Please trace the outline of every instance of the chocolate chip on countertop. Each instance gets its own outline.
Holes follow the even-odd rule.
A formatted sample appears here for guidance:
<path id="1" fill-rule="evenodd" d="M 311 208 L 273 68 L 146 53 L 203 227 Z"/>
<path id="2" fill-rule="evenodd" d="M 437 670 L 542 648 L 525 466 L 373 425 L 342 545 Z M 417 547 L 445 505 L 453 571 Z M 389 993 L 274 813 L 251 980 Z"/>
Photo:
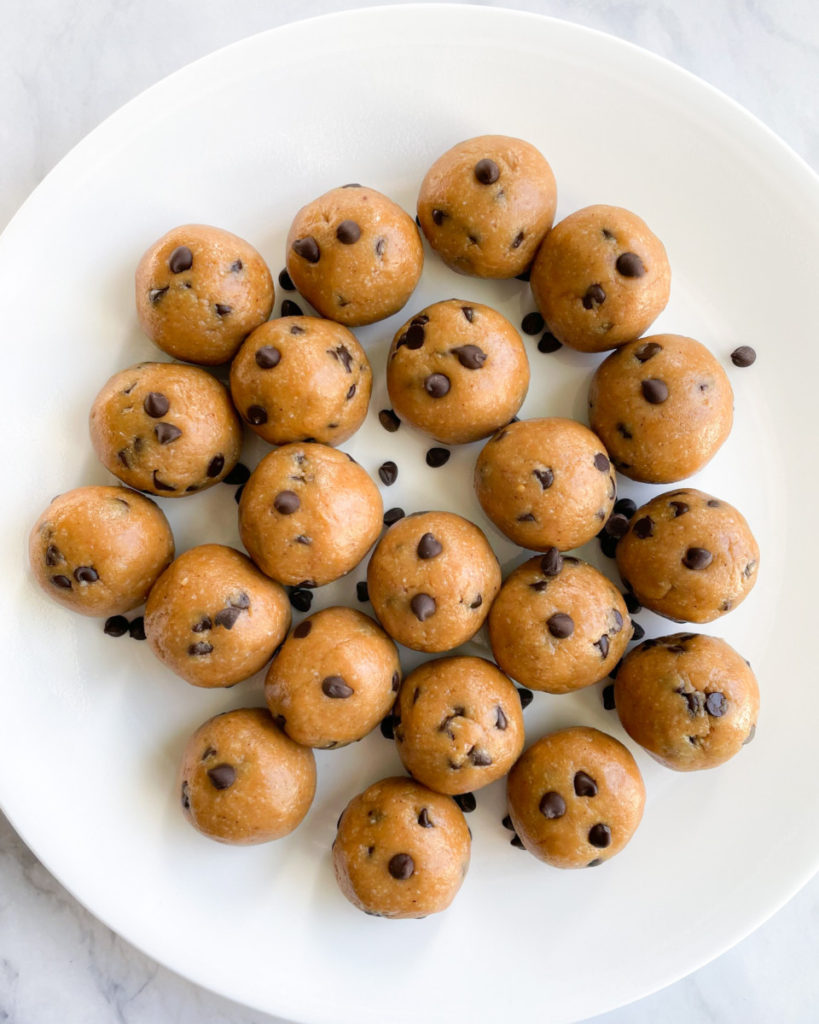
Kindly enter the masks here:
<path id="1" fill-rule="evenodd" d="M 471 792 L 455 795 L 454 799 L 456 803 L 464 813 L 470 813 L 476 809 L 477 804 L 475 795 Z"/>
<path id="2" fill-rule="evenodd" d="M 281 288 L 286 291 L 296 291 L 295 286 L 287 270 L 282 268 L 278 276 L 278 282 Z"/>
<path id="3" fill-rule="evenodd" d="M 297 611 L 304 612 L 309 612 L 313 598 L 313 594 L 309 589 L 298 588 L 290 588 L 289 593 L 289 599 L 291 604 Z"/>
<path id="4" fill-rule="evenodd" d="M 558 351 L 562 346 L 562 344 L 552 333 L 547 331 L 543 335 L 539 341 L 537 347 L 539 352 L 544 353 L 550 353 Z"/>
<path id="5" fill-rule="evenodd" d="M 388 528 L 401 519 L 405 517 L 405 511 L 399 507 L 396 507 L 389 509 L 384 513 L 383 520 L 384 523 Z"/>
<path id="6" fill-rule="evenodd" d="M 366 581 L 359 581 L 356 585 L 356 592 L 357 600 L 362 603 L 365 603 L 369 601 L 368 586 Z"/>
<path id="7" fill-rule="evenodd" d="M 431 468 L 440 468 L 448 462 L 451 455 L 450 450 L 440 447 L 432 447 L 427 452 L 425 458 L 426 464 Z"/>
<path id="8" fill-rule="evenodd" d="M 378 414 L 379 421 L 384 429 L 391 433 L 398 430 L 401 422 L 393 410 L 389 409 L 380 410 Z"/>
<path id="9" fill-rule="evenodd" d="M 237 463 L 229 473 L 223 478 L 222 482 L 226 484 L 238 486 L 246 483 L 250 476 L 250 470 L 243 463 Z"/>
<path id="10" fill-rule="evenodd" d="M 104 628 L 104 634 L 114 637 L 119 637 L 124 635 L 128 632 L 129 626 L 128 620 L 122 615 L 114 615 L 105 620 Z"/>
<path id="11" fill-rule="evenodd" d="M 128 630 L 130 638 L 137 640 L 145 640 L 146 638 L 144 622 L 144 616 L 139 616 L 130 621 Z"/>
<path id="12" fill-rule="evenodd" d="M 395 462 L 391 461 L 386 461 L 378 468 L 378 475 L 382 482 L 386 486 L 390 486 L 395 483 L 398 475 L 398 468 Z"/>
<path id="13" fill-rule="evenodd" d="M 747 367 L 751 365 L 756 361 L 757 355 L 756 351 L 750 346 L 740 346 L 731 353 L 731 359 L 734 365 L 741 368 Z"/>
<path id="14" fill-rule="evenodd" d="M 533 692 L 527 688 L 521 687 L 517 688 L 522 710 L 525 710 L 533 700 Z"/>
<path id="15" fill-rule="evenodd" d="M 284 299 L 281 306 L 281 317 L 288 317 L 303 316 L 303 309 L 295 302 L 289 299 Z"/>
<path id="16" fill-rule="evenodd" d="M 602 698 L 604 709 L 610 711 L 616 709 L 615 701 L 614 684 L 607 684 L 602 691 Z"/>
<path id="17" fill-rule="evenodd" d="M 545 321 L 542 315 L 536 310 L 525 315 L 521 323 L 522 332 L 528 335 L 533 335 L 537 334 L 543 330 L 545 326 Z"/>

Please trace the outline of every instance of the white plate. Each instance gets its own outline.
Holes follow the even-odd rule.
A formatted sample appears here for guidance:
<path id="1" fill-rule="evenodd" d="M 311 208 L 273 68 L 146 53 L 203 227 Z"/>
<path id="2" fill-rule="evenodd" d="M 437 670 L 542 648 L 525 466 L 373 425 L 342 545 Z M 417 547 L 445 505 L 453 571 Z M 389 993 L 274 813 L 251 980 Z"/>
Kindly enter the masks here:
<path id="1" fill-rule="evenodd" d="M 92 912 L 160 962 L 225 996 L 303 1022 L 444 1021 L 456 1006 L 466 1019 L 492 1021 L 519 1013 L 553 1022 L 586 1016 L 634 999 L 691 971 L 744 936 L 791 896 L 817 868 L 819 779 L 813 754 L 819 709 L 811 573 L 817 571 L 813 516 L 819 505 L 812 415 L 818 363 L 813 310 L 819 233 L 819 188 L 813 174 L 765 128 L 724 97 L 674 66 L 612 38 L 568 24 L 508 11 L 434 5 L 353 12 L 280 28 L 223 50 L 151 88 L 96 130 L 61 163 L 23 207 L 0 241 L 6 359 L 2 621 L 5 679 L 0 700 L 0 798 L 15 827 L 47 866 Z M 260 679 L 219 693 L 191 689 L 156 663 L 146 645 L 104 637 L 99 622 L 75 617 L 47 601 L 28 578 L 24 537 L 54 493 L 105 479 L 87 440 L 86 416 L 95 392 L 112 372 L 156 353 L 138 329 L 133 309 L 132 270 L 146 246 L 173 224 L 199 220 L 230 228 L 257 244 L 276 273 L 283 264 L 285 231 L 296 208 L 333 185 L 361 179 L 413 209 L 418 182 L 433 159 L 457 140 L 489 131 L 521 136 L 535 143 L 552 162 L 560 189 L 559 215 L 595 201 L 624 205 L 641 214 L 667 245 L 674 274 L 672 301 L 655 327 L 703 339 L 727 366 L 736 392 L 736 426 L 729 441 L 694 483 L 735 503 L 749 518 L 763 549 L 760 582 L 746 603 L 712 627 L 750 658 L 761 681 L 762 710 L 757 740 L 720 771 L 687 776 L 664 771 L 637 749 L 649 792 L 644 821 L 628 850 L 598 871 L 559 873 L 508 845 L 502 783 L 478 793 L 472 870 L 450 911 L 419 922 L 394 922 L 366 917 L 345 903 L 332 878 L 329 850 L 338 813 L 355 791 L 400 767 L 392 746 L 377 733 L 351 748 L 320 753 L 317 801 L 301 829 L 276 845 L 230 849 L 200 838 L 182 819 L 174 786 L 176 764 L 187 733 L 218 710 L 261 701 Z M 485 525 L 468 483 L 478 444 L 456 451 L 446 469 L 427 469 L 422 456 L 430 442 L 406 427 L 387 435 L 375 417 L 387 403 L 382 363 L 400 316 L 358 332 L 373 358 L 377 379 L 369 421 L 346 447 L 371 473 L 387 457 L 399 463 L 399 483 L 384 492 L 386 506 L 453 509 Z M 528 340 L 534 381 L 522 414 L 584 415 L 585 386 L 597 359 L 566 351 L 542 356 Z M 521 282 L 488 283 L 455 276 L 429 254 L 425 275 L 406 312 L 451 295 L 495 304 L 516 323 L 534 304 Z M 223 486 L 178 503 L 165 500 L 180 550 L 206 540 L 238 543 L 232 488 Z M 567 698 L 538 695 L 526 714 L 528 737 L 577 721 L 623 736 L 615 715 L 603 711 L 599 686 Z M 314 607 L 354 599 L 359 571 L 318 595 Z M 733 369 L 727 356 L 738 343 L 756 346 L 760 360 L 748 370 Z M 490 528 L 489 533 L 506 566 L 518 553 Z M 620 493 L 640 497 L 658 491 L 624 482 Z M 669 625 L 642 613 L 651 636 Z M 264 449 L 256 442 L 245 453 L 252 462 Z"/>

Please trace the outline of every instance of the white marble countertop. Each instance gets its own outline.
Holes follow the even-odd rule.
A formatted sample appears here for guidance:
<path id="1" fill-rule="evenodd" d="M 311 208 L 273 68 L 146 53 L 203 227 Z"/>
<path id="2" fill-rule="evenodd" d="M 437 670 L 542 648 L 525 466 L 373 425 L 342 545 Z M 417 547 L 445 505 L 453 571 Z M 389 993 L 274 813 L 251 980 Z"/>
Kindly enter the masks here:
<path id="1" fill-rule="evenodd" d="M 227 7 L 217 0 L 0 0 L 3 17 L 0 53 L 0 227 L 61 157 L 101 120 L 146 87 L 190 61 L 242 37 L 295 19 L 356 6 L 379 6 L 367 0 L 242 0 Z M 245 1009 L 187 982 L 143 955 L 94 919 L 40 864 L 0 814 L 0 1019 L 21 1024 L 100 1024 L 114 1020 L 136 1024 L 172 1021 L 182 1024 L 275 1024 L 274 1019 Z M 612 33 L 675 61 L 733 97 L 764 121 L 815 169 L 819 168 L 819 9 L 814 0 L 662 0 L 509 0 L 494 5 L 550 14 Z M 698 1021 L 805 1022 L 817 1020 L 819 977 L 814 964 L 819 935 L 819 876 L 767 923 L 719 959 L 669 988 L 596 1019 L 601 1024 Z"/>

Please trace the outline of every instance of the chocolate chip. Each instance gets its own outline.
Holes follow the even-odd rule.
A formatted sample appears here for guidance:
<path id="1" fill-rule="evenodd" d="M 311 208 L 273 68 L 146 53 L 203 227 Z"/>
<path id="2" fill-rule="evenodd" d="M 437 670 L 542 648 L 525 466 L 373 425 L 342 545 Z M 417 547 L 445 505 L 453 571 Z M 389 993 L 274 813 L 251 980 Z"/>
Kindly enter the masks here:
<path id="1" fill-rule="evenodd" d="M 174 486 L 162 480 L 158 475 L 158 471 L 154 469 L 152 476 L 154 488 L 158 490 L 173 491 L 176 489 Z"/>
<path id="2" fill-rule="evenodd" d="M 533 693 L 529 689 L 522 687 L 518 687 L 518 694 L 521 704 L 522 709 L 527 708 L 533 699 Z"/>
<path id="3" fill-rule="evenodd" d="M 471 603 L 469 607 L 472 611 L 482 606 L 483 600 L 482 595 L 478 594 L 475 599 Z"/>
<path id="4" fill-rule="evenodd" d="M 547 625 L 550 633 L 555 638 L 562 639 L 571 636 L 574 630 L 574 623 L 571 617 L 567 614 L 558 612 L 553 614 L 547 621 Z"/>
<path id="5" fill-rule="evenodd" d="M 607 658 L 609 652 L 610 646 L 609 638 L 607 634 L 602 634 L 601 637 L 593 644 L 600 650 L 601 656 L 604 660 Z"/>
<path id="6" fill-rule="evenodd" d="M 181 789 L 181 800 L 183 808 L 186 810 L 190 809 L 189 786 L 187 781 L 183 781 Z"/>
<path id="7" fill-rule="evenodd" d="M 376 239 L 374 246 L 374 251 L 377 256 L 382 257 L 386 247 L 386 240 L 383 236 Z"/>
<path id="8" fill-rule="evenodd" d="M 413 596 L 410 602 L 411 610 L 419 621 L 423 622 L 435 614 L 437 606 L 434 598 L 430 595 L 424 593 L 420 593 Z"/>
<path id="9" fill-rule="evenodd" d="M 482 368 L 487 358 L 486 353 L 476 345 L 468 344 L 469 345 L 458 346 L 451 349 L 451 353 L 456 354 L 461 366 L 471 370 L 476 370 Z"/>
<path id="10" fill-rule="evenodd" d="M 203 656 L 213 652 L 213 645 L 205 641 L 200 641 L 190 645 L 187 652 L 189 656 Z"/>
<path id="11" fill-rule="evenodd" d="M 611 830 L 609 826 L 601 823 L 593 825 L 589 831 L 588 836 L 589 842 L 594 846 L 598 848 L 604 848 L 609 846 L 611 841 Z"/>
<path id="12" fill-rule="evenodd" d="M 379 421 L 382 427 L 389 432 L 395 432 L 399 429 L 401 421 L 391 408 L 379 411 L 378 415 Z"/>
<path id="13" fill-rule="evenodd" d="M 366 581 L 359 581 L 356 585 L 356 593 L 358 601 L 364 603 L 369 601 L 368 587 Z"/>
<path id="14" fill-rule="evenodd" d="M 295 627 L 293 631 L 293 637 L 301 639 L 306 637 L 310 634 L 312 627 L 312 622 L 309 620 L 305 620 Z"/>
<path id="15" fill-rule="evenodd" d="M 295 240 L 291 247 L 294 252 L 308 262 L 314 264 L 318 262 L 320 257 L 320 251 L 319 246 L 315 238 L 311 236 Z"/>
<path id="16" fill-rule="evenodd" d="M 321 686 L 323 692 L 327 697 L 335 699 L 346 699 L 353 695 L 354 691 L 345 681 L 341 676 L 333 675 L 323 679 Z"/>
<path id="17" fill-rule="evenodd" d="M 114 637 L 119 637 L 125 635 L 128 631 L 128 621 L 123 615 L 115 615 L 106 619 L 104 626 L 104 634 Z"/>
<path id="18" fill-rule="evenodd" d="M 607 684 L 602 691 L 602 698 L 604 709 L 610 711 L 615 709 L 615 691 L 614 684 Z"/>
<path id="19" fill-rule="evenodd" d="M 510 845 L 520 849 L 525 849 L 524 843 L 516 833 L 510 840 Z"/>
<path id="20" fill-rule="evenodd" d="M 434 373 L 427 376 L 424 382 L 424 389 L 430 396 L 437 399 L 443 397 L 449 392 L 451 385 L 449 378 L 445 375 L 440 373 Z"/>
<path id="21" fill-rule="evenodd" d="M 464 813 L 470 813 L 476 809 L 477 804 L 475 796 L 471 791 L 466 793 L 460 794 L 454 796 L 455 802 Z"/>
<path id="22" fill-rule="evenodd" d="M 209 616 L 205 616 L 191 627 L 193 632 L 198 633 L 209 631 L 212 627 L 212 622 Z"/>
<path id="23" fill-rule="evenodd" d="M 747 367 L 753 364 L 757 357 L 756 351 L 750 346 L 745 345 L 737 347 L 731 354 L 731 359 L 734 365 L 741 368 Z"/>
<path id="24" fill-rule="evenodd" d="M 512 822 L 511 817 L 507 814 L 502 820 L 503 827 L 511 831 L 514 831 L 514 826 Z"/>
<path id="25" fill-rule="evenodd" d="M 508 723 L 507 717 L 499 705 L 496 710 L 496 718 L 495 727 L 500 730 L 506 730 Z"/>
<path id="26" fill-rule="evenodd" d="M 566 812 L 566 803 L 562 796 L 556 791 L 549 791 L 542 796 L 539 805 L 540 812 L 548 819 L 556 819 L 562 817 Z"/>
<path id="27" fill-rule="evenodd" d="M 338 226 L 336 230 L 336 237 L 342 244 L 349 245 L 353 244 L 358 241 L 361 235 L 361 230 L 358 224 L 352 220 L 344 220 Z"/>
<path id="28" fill-rule="evenodd" d="M 398 467 L 393 461 L 386 461 L 378 468 L 378 474 L 382 482 L 386 486 L 391 486 L 396 481 L 398 474 Z"/>
<path id="29" fill-rule="evenodd" d="M 605 301 L 606 295 L 605 291 L 599 283 L 595 283 L 588 288 L 582 299 L 582 303 L 585 309 L 590 310 L 596 305 L 599 306 Z"/>
<path id="30" fill-rule="evenodd" d="M 671 501 L 669 504 L 674 511 L 675 518 L 681 516 L 689 511 L 689 506 L 687 503 L 679 501 Z"/>
<path id="31" fill-rule="evenodd" d="M 193 261 L 193 255 L 190 249 L 186 246 L 178 246 L 172 252 L 168 261 L 170 270 L 174 274 L 178 274 L 191 268 Z"/>
<path id="32" fill-rule="evenodd" d="M 624 439 L 628 440 L 633 439 L 633 435 L 631 431 L 624 423 L 618 422 L 616 426 L 617 430 Z M 621 462 L 620 465 L 624 465 Z"/>
<path id="33" fill-rule="evenodd" d="M 444 220 L 447 216 L 445 212 L 437 208 L 433 208 L 431 212 L 431 216 L 433 221 L 435 225 L 440 226 L 442 225 Z"/>
<path id="34" fill-rule="evenodd" d="M 231 606 L 221 609 L 214 617 L 214 621 L 216 625 L 231 630 L 241 613 L 242 609 Z"/>
<path id="35" fill-rule="evenodd" d="M 399 507 L 395 507 L 390 509 L 389 509 L 384 513 L 383 520 L 384 523 L 388 528 L 401 519 L 405 517 L 405 513 L 403 509 Z"/>
<path id="36" fill-rule="evenodd" d="M 156 392 L 150 392 L 143 401 L 143 407 L 148 416 L 159 419 L 168 412 L 170 403 L 164 394 Z"/>
<path id="37" fill-rule="evenodd" d="M 551 577 L 556 576 L 561 572 L 563 565 L 563 558 L 557 547 L 551 546 L 545 551 L 540 562 L 540 569 L 544 576 Z"/>
<path id="38" fill-rule="evenodd" d="M 236 769 L 231 765 L 226 763 L 222 763 L 207 771 L 207 774 L 214 788 L 218 790 L 223 790 L 228 788 L 233 785 L 236 779 Z"/>
<path id="39" fill-rule="evenodd" d="M 524 333 L 528 335 L 535 335 L 542 331 L 545 327 L 545 321 L 542 315 L 536 310 L 525 315 L 521 323 L 521 328 Z"/>
<path id="40" fill-rule="evenodd" d="M 642 364 L 653 357 L 662 350 L 662 346 L 655 342 L 648 342 L 641 345 L 635 350 L 634 355 Z"/>
<path id="41" fill-rule="evenodd" d="M 443 549 L 441 544 L 431 533 L 427 532 L 421 538 L 417 547 L 417 554 L 420 559 L 427 560 L 435 557 L 441 553 Z"/>
<path id="42" fill-rule="evenodd" d="M 515 249 L 519 248 L 523 241 L 526 233 L 522 230 L 516 234 L 510 245 L 510 249 Z"/>
<path id="43" fill-rule="evenodd" d="M 413 875 L 415 868 L 414 862 L 411 856 L 406 853 L 398 853 L 391 858 L 388 865 L 388 869 L 391 876 L 397 880 L 407 880 Z"/>
<path id="44" fill-rule="evenodd" d="M 224 455 L 220 453 L 214 456 L 209 463 L 206 473 L 208 478 L 213 478 L 218 476 L 222 471 L 224 469 L 225 461 Z"/>
<path id="45" fill-rule="evenodd" d="M 596 782 L 585 772 L 581 770 L 575 773 L 573 783 L 576 795 L 582 797 L 593 797 L 597 795 L 598 789 Z"/>
<path id="46" fill-rule="evenodd" d="M 174 425 L 165 422 L 161 422 L 155 426 L 154 430 L 156 438 L 160 444 L 165 445 L 171 443 L 180 437 L 182 432 L 179 428 Z"/>
<path id="47" fill-rule="evenodd" d="M 417 818 L 417 822 L 421 827 L 426 828 L 434 827 L 434 826 L 429 816 L 427 808 L 422 808 Z"/>
<path id="48" fill-rule="evenodd" d="M 450 450 L 440 447 L 432 447 L 427 452 L 425 458 L 426 464 L 432 468 L 439 468 L 447 463 L 451 454 Z"/>
<path id="49" fill-rule="evenodd" d="M 713 556 L 711 552 L 706 549 L 699 547 L 690 547 L 681 561 L 688 568 L 692 570 L 701 570 L 706 568 L 713 560 Z"/>
<path id="50" fill-rule="evenodd" d="M 751 742 L 755 738 L 756 732 L 756 724 L 753 724 L 746 738 L 743 742 L 743 745 L 746 745 Z"/>
<path id="51" fill-rule="evenodd" d="M 289 299 L 284 299 L 281 306 L 281 317 L 294 317 L 303 315 L 303 310 L 297 303 Z"/>
<path id="52" fill-rule="evenodd" d="M 646 269 L 640 257 L 636 254 L 632 252 L 625 252 L 618 257 L 615 265 L 618 272 L 625 277 L 640 277 L 645 274 Z"/>
<path id="53" fill-rule="evenodd" d="M 721 717 L 727 712 L 728 703 L 724 695 L 720 692 L 712 692 L 707 694 L 705 702 L 705 706 L 707 713 L 713 717 Z"/>
<path id="54" fill-rule="evenodd" d="M 641 391 L 645 400 L 652 404 L 662 404 L 669 398 L 669 390 L 665 382 L 659 379 L 648 379 L 641 382 Z"/>
<path id="55" fill-rule="evenodd" d="M 547 331 L 540 339 L 537 346 L 539 352 L 544 353 L 551 353 L 559 350 L 562 346 L 562 344 L 554 335 Z"/>
<path id="56" fill-rule="evenodd" d="M 64 557 L 55 544 L 48 544 L 45 554 L 45 561 L 46 565 L 52 567 L 65 561 Z"/>
<path id="57" fill-rule="evenodd" d="M 604 453 L 596 453 L 594 457 L 594 462 L 595 468 L 602 472 L 608 473 L 610 467 L 610 461 Z"/>
<path id="58" fill-rule="evenodd" d="M 474 309 L 469 306 L 462 306 L 461 308 L 463 314 L 469 323 L 474 322 Z"/>
<path id="59" fill-rule="evenodd" d="M 645 630 L 641 624 L 635 621 L 632 621 L 632 628 L 633 630 L 630 642 L 639 642 L 645 635 Z"/>
<path id="60" fill-rule="evenodd" d="M 605 533 L 614 538 L 619 540 L 628 532 L 629 526 L 629 518 L 620 513 L 615 513 L 610 516 L 605 525 L 604 529 Z"/>
<path id="61" fill-rule="evenodd" d="M 469 759 L 474 766 L 490 766 L 492 763 L 492 759 L 488 752 L 487 752 L 481 748 L 473 747 L 469 754 Z"/>
<path id="62" fill-rule="evenodd" d="M 481 184 L 486 185 L 492 184 L 499 179 L 500 171 L 498 166 L 494 161 L 488 158 L 483 158 L 477 162 L 474 168 L 474 173 L 476 178 Z"/>
<path id="63" fill-rule="evenodd" d="M 261 405 L 252 405 L 246 410 L 245 417 L 248 423 L 255 426 L 265 424 L 268 419 L 267 411 Z"/>
<path id="64" fill-rule="evenodd" d="M 290 515 L 296 512 L 299 508 L 301 503 L 299 497 L 295 492 L 289 490 L 285 490 L 278 493 L 273 502 L 273 506 L 277 512 L 283 515 Z"/>
<path id="65" fill-rule="evenodd" d="M 76 581 L 80 583 L 93 583 L 99 580 L 99 576 L 96 570 L 90 566 L 80 566 L 75 569 L 73 574 Z"/>
<path id="66" fill-rule="evenodd" d="M 139 616 L 130 621 L 128 630 L 130 638 L 140 641 L 145 640 L 146 638 L 144 622 L 144 616 Z"/>
<path id="67" fill-rule="evenodd" d="M 545 490 L 551 487 L 554 481 L 554 471 L 550 468 L 546 468 L 544 469 L 537 469 L 533 470 L 533 474 L 540 484 L 542 489 Z"/>
<path id="68" fill-rule="evenodd" d="M 389 714 L 383 718 L 380 724 L 380 730 L 383 737 L 390 740 L 394 740 L 394 726 L 395 722 L 393 714 Z"/>
<path id="69" fill-rule="evenodd" d="M 628 520 L 634 515 L 637 509 L 636 503 L 631 498 L 621 498 L 616 501 L 613 508 L 613 513 L 625 516 Z"/>
<path id="70" fill-rule="evenodd" d="M 291 604 L 297 611 L 304 612 L 309 612 L 312 602 L 313 596 L 310 590 L 296 587 L 289 590 L 289 599 Z"/>
<path id="71" fill-rule="evenodd" d="M 242 494 L 244 490 L 245 485 L 243 482 L 237 489 L 234 494 L 234 499 L 237 504 L 239 504 L 241 499 Z"/>
<path id="72" fill-rule="evenodd" d="M 531 268 L 526 268 L 524 271 L 517 275 L 515 279 L 525 282 L 527 282 L 530 280 L 531 272 Z"/>
<path id="73" fill-rule="evenodd" d="M 641 539 L 646 539 L 653 536 L 654 520 L 649 516 L 644 516 L 635 522 L 632 527 L 632 531 L 637 538 Z"/>
<path id="74" fill-rule="evenodd" d="M 255 355 L 255 360 L 258 367 L 264 370 L 270 369 L 276 367 L 279 363 L 281 359 L 281 353 L 279 349 L 273 346 L 266 345 L 259 349 Z"/>
<path id="75" fill-rule="evenodd" d="M 215 303 L 215 310 L 220 317 L 224 317 L 228 315 L 233 311 L 231 306 L 219 303 Z"/>

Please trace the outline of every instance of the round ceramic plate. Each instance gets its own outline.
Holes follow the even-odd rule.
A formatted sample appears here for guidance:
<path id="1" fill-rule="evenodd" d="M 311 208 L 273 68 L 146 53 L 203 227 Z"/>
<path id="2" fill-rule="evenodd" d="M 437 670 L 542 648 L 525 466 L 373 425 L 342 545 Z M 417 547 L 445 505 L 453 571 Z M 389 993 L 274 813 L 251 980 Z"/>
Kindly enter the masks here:
<path id="1" fill-rule="evenodd" d="M 634 999 L 689 972 L 740 939 L 792 895 L 817 866 L 819 777 L 813 755 L 819 695 L 815 682 L 811 573 L 817 571 L 812 519 L 819 495 L 809 416 L 819 367 L 812 308 L 819 237 L 819 188 L 813 174 L 765 128 L 721 95 L 681 70 L 627 44 L 565 23 L 509 11 L 433 5 L 352 12 L 277 29 L 214 54 L 151 88 L 92 133 L 36 190 L 0 240 L 7 369 L 2 613 L 5 680 L 0 698 L 0 798 L 15 827 L 49 868 L 92 912 L 159 962 L 226 996 L 298 1022 L 444 1021 L 456 1006 L 465 1019 L 491 1021 L 522 1013 L 553 1022 L 583 1017 Z M 133 268 L 148 244 L 174 224 L 205 221 L 231 229 L 257 245 L 275 273 L 283 266 L 285 234 L 295 210 L 325 190 L 352 180 L 372 184 L 413 212 L 419 182 L 433 159 L 458 140 L 485 132 L 523 137 L 542 149 L 557 173 L 560 217 L 591 202 L 618 204 L 636 210 L 665 242 L 673 270 L 672 301 L 654 328 L 698 337 L 728 369 L 736 394 L 733 436 L 693 484 L 737 504 L 749 520 L 763 549 L 759 583 L 744 605 L 711 627 L 750 659 L 761 681 L 762 709 L 756 741 L 720 770 L 688 776 L 665 771 L 632 745 L 649 790 L 644 821 L 627 850 L 597 871 L 559 872 L 509 845 L 502 782 L 477 793 L 472 868 L 450 911 L 421 921 L 397 922 L 367 917 L 346 903 L 333 881 L 330 850 L 338 814 L 352 794 L 401 767 L 391 744 L 377 732 L 350 748 L 318 753 L 319 790 L 301 829 L 278 843 L 243 850 L 210 843 L 185 824 L 173 780 L 186 735 L 218 710 L 261 702 L 261 676 L 226 692 L 194 690 L 158 664 L 145 644 L 104 637 L 100 622 L 74 616 L 44 598 L 26 572 L 26 532 L 53 495 L 81 484 L 107 482 L 88 442 L 87 413 L 97 390 L 113 371 L 158 354 L 139 331 L 133 307 Z M 453 296 L 495 305 L 516 324 L 534 306 L 526 284 L 457 277 L 428 252 L 424 277 L 403 314 L 357 332 L 373 360 L 376 382 L 368 421 L 345 447 L 372 475 L 387 457 L 399 465 L 398 482 L 384 491 L 385 507 L 456 510 L 485 527 L 506 569 L 523 556 L 486 523 L 471 491 L 471 473 L 480 444 L 458 449 L 442 470 L 425 466 L 429 440 L 406 426 L 387 434 L 376 416 L 388 404 L 383 371 L 389 341 L 402 319 L 433 301 Z M 544 355 L 527 339 L 534 379 L 521 415 L 585 415 L 585 388 L 599 358 L 565 351 Z M 202 495 L 162 503 L 175 529 L 178 551 L 207 540 L 238 544 L 234 488 L 222 485 Z M 625 738 L 614 713 L 603 710 L 600 684 L 570 697 L 537 696 L 525 714 L 529 741 L 552 728 L 580 722 Z M 364 566 L 316 595 L 313 608 L 355 601 Z M 735 370 L 728 355 L 740 343 L 759 350 L 755 367 Z M 645 612 L 638 617 L 651 636 L 674 629 Z M 659 490 L 621 480 L 621 494 L 641 498 Z M 265 446 L 253 439 L 243 459 L 255 465 Z M 604 563 L 594 543 L 581 553 Z"/>

